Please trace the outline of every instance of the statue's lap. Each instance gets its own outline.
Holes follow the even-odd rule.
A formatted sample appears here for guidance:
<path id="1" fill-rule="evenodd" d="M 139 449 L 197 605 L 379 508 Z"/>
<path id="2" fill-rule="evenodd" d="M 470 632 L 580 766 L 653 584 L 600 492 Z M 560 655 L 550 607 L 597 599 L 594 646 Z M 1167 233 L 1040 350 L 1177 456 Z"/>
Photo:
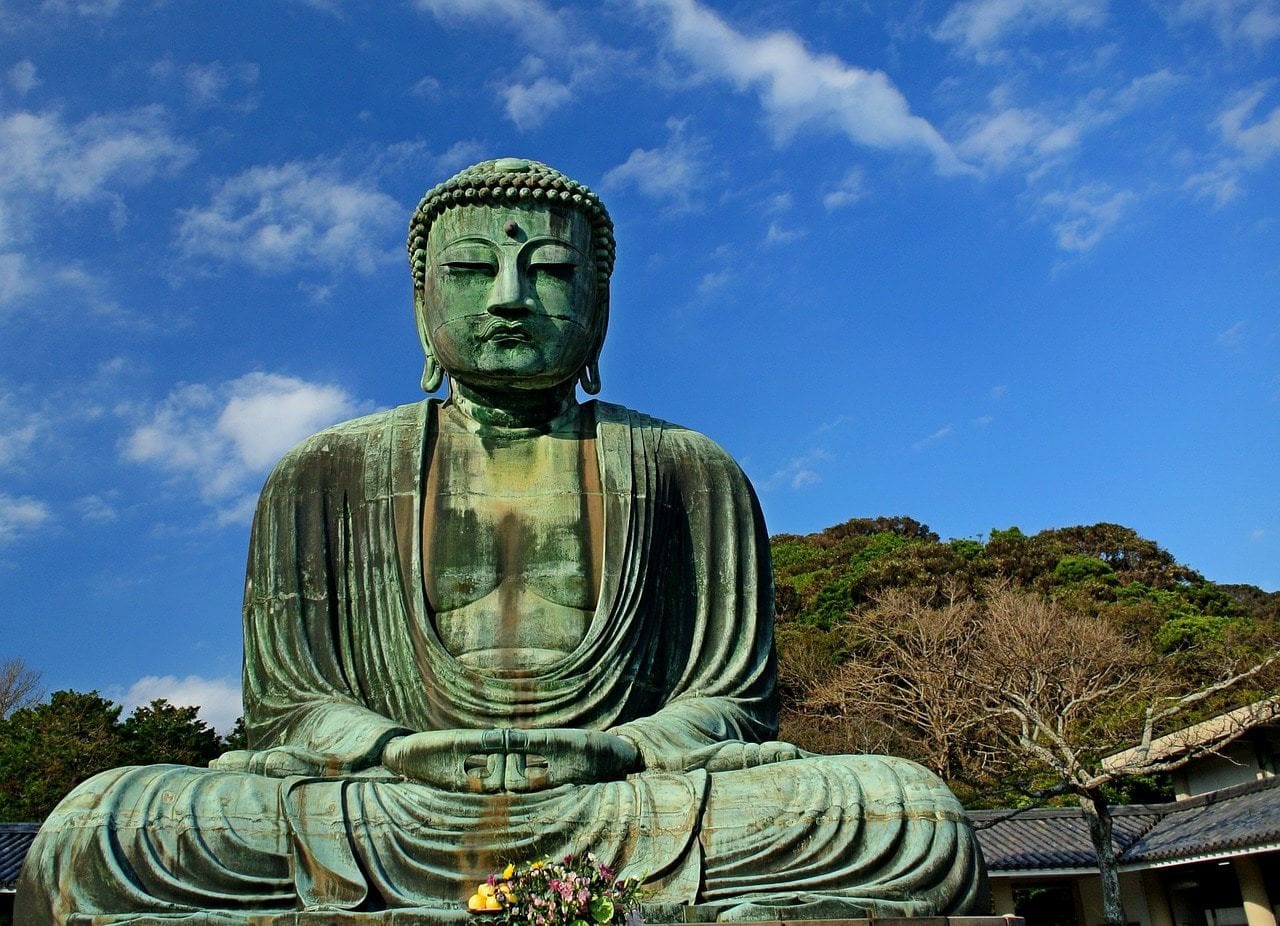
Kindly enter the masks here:
<path id="1" fill-rule="evenodd" d="M 895 882 L 909 872 L 918 897 L 922 864 L 932 857 L 960 858 L 956 871 L 971 870 L 972 834 L 954 797 L 931 773 L 905 760 L 874 756 L 816 756 L 736 771 L 681 773 L 648 772 L 623 781 L 559 788 L 532 794 L 462 794 L 379 778 L 285 779 L 166 765 L 114 770 L 87 781 L 62 803 L 42 832 L 44 856 L 61 858 L 64 878 L 103 868 L 129 870 L 131 885 L 171 912 L 217 909 L 220 898 L 235 898 L 229 909 L 253 896 L 262 912 L 318 905 L 355 911 L 366 905 L 456 911 L 477 880 L 510 861 L 591 849 L 627 874 L 651 880 L 650 901 L 671 904 L 705 903 L 729 909 L 754 898 L 754 910 L 774 897 L 780 905 L 842 897 L 869 912 L 906 914 L 927 909 L 903 903 Z M 954 894 L 956 873 L 939 870 L 937 887 Z M 858 869 L 880 872 L 853 888 L 849 876 Z"/>

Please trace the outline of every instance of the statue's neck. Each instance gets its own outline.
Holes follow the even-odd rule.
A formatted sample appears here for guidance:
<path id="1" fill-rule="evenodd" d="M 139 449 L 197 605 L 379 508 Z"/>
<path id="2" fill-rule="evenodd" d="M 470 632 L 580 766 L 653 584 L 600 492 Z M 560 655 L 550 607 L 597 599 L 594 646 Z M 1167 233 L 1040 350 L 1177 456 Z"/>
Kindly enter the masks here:
<path id="1" fill-rule="evenodd" d="M 549 390 L 496 392 L 463 384 L 454 379 L 451 383 L 451 394 L 447 404 L 469 422 L 474 424 L 479 433 L 506 432 L 547 433 L 561 428 L 569 418 L 576 419 L 578 409 L 572 380 L 564 386 Z"/>

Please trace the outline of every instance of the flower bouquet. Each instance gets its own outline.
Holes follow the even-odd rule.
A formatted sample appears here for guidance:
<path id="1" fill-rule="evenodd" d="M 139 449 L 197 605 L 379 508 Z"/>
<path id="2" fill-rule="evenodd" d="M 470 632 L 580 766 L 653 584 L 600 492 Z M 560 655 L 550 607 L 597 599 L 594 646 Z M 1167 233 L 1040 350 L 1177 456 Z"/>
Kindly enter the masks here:
<path id="1" fill-rule="evenodd" d="M 509 865 L 500 873 L 492 874 L 479 885 L 468 901 L 468 909 L 473 913 L 490 915 L 499 922 L 513 926 L 604 926 L 616 923 L 636 926 L 640 924 L 639 904 L 640 882 L 635 878 L 618 880 L 614 872 L 591 853 L 582 856 L 566 855 L 560 863 L 545 860 Z"/>

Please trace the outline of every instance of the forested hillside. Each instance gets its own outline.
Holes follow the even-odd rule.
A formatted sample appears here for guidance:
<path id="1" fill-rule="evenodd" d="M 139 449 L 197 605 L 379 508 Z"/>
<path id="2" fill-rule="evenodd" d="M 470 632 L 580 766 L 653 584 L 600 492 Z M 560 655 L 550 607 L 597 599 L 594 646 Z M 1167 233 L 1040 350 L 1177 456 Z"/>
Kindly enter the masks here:
<path id="1" fill-rule="evenodd" d="M 999 740 L 987 726 L 996 712 L 961 683 L 991 672 L 990 635 L 1016 636 L 1038 619 L 1042 637 L 1019 659 L 1044 676 L 1042 687 L 1064 686 L 1065 663 L 1095 665 L 1098 691 L 1087 691 L 1090 679 L 1075 679 L 1079 693 L 1061 694 L 1063 709 L 1080 713 L 1082 736 L 1098 750 L 1125 744 L 1139 729 L 1138 707 L 1205 689 L 1271 657 L 1280 639 L 1280 594 L 1251 586 L 1215 584 L 1130 528 L 1106 523 L 1049 530 L 1028 536 L 1015 527 L 994 531 L 984 540 L 942 540 L 924 524 L 905 516 L 851 520 L 811 535 L 777 535 L 772 540 L 777 602 L 783 738 L 822 752 L 885 751 L 915 758 L 947 777 L 970 801 L 1008 801 L 1011 781 L 1026 785 L 1042 771 L 1034 758 L 1013 755 L 990 744 Z M 1275 692 L 1274 672 L 1266 671 L 1205 695 L 1171 717 L 1166 728 Z"/>

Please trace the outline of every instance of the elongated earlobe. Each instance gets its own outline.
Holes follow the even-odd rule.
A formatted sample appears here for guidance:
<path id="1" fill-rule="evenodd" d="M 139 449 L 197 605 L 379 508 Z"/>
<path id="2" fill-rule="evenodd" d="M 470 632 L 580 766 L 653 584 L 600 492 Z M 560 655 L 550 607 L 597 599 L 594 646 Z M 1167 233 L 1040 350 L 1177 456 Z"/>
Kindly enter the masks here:
<path id="1" fill-rule="evenodd" d="M 601 389 L 601 382 L 597 358 L 592 358 L 585 365 L 579 376 L 579 382 L 584 392 L 589 395 L 597 395 Z"/>
<path id="2" fill-rule="evenodd" d="M 424 369 L 421 380 L 421 387 L 425 393 L 434 393 L 439 389 L 443 381 L 444 370 L 428 348 L 425 352 Z"/>

